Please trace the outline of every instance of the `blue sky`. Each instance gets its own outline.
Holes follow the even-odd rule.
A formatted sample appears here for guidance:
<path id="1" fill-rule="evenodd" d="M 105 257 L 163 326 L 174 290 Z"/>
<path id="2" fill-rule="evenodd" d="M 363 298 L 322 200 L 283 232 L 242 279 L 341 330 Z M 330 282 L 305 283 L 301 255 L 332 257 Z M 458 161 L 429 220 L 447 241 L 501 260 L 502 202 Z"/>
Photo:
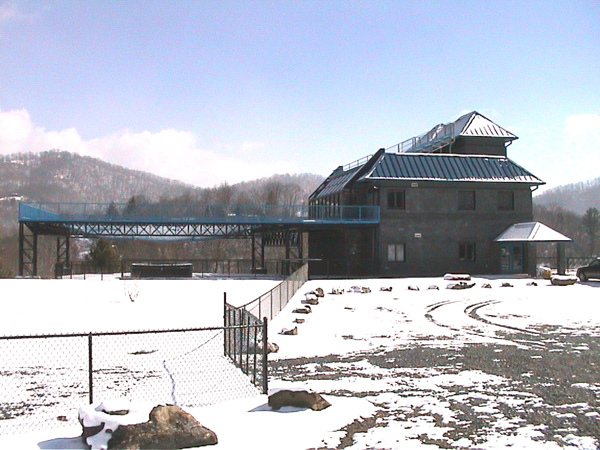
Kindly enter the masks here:
<path id="1" fill-rule="evenodd" d="M 201 186 L 260 178 L 276 173 L 312 172 L 327 175 L 336 167 L 426 131 L 438 123 L 453 121 L 465 112 L 476 110 L 520 137 L 509 149 L 510 157 L 552 186 L 600 177 L 600 1 L 414 1 L 67 1 L 0 1 L 0 154 L 56 148 L 72 151 Z"/>

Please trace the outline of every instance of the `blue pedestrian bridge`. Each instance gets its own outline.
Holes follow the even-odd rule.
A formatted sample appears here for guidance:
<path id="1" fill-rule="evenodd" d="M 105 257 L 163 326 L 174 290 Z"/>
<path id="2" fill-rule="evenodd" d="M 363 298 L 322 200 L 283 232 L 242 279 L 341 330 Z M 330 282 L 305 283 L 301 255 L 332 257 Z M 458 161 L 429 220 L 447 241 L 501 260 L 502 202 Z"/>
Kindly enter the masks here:
<path id="1" fill-rule="evenodd" d="M 367 206 L 351 205 L 347 206 L 319 205 L 225 205 L 193 204 L 159 204 L 101 203 L 45 203 L 21 202 L 19 206 L 19 223 L 33 223 L 37 222 L 58 225 L 63 224 L 67 226 L 73 223 L 92 223 L 169 224 L 236 224 L 269 225 L 273 224 L 292 225 L 330 225 L 337 224 L 372 225 L 380 223 L 379 206 Z"/>

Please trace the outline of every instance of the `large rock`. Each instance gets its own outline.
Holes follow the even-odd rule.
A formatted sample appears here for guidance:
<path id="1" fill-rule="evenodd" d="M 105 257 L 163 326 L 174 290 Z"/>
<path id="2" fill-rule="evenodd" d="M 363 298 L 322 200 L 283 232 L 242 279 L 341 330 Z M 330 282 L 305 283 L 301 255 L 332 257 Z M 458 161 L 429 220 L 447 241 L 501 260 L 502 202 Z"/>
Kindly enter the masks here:
<path id="1" fill-rule="evenodd" d="M 113 437 L 109 442 L 109 448 L 116 448 L 124 450 L 149 449 L 182 449 L 217 444 L 218 440 L 215 433 L 202 425 L 192 416 L 177 406 L 170 405 L 166 406 L 158 405 L 151 412 L 149 421 L 141 424 L 121 426 L 113 433 Z"/>
<path id="2" fill-rule="evenodd" d="M 83 427 L 83 437 L 92 450 L 121 449 L 125 450 L 142 449 L 180 449 L 217 444 L 217 437 L 214 432 L 204 427 L 192 416 L 177 406 L 169 405 L 165 406 L 161 405 L 153 407 L 149 414 L 141 409 L 134 406 L 117 409 L 101 403 L 98 407 L 89 406 L 80 408 L 79 419 Z"/>
<path id="3" fill-rule="evenodd" d="M 304 408 L 309 408 L 315 411 L 319 411 L 327 408 L 332 405 L 319 394 L 306 391 L 281 390 L 273 394 L 268 397 L 268 405 L 274 410 L 278 410 L 282 407 L 288 406 Z"/>

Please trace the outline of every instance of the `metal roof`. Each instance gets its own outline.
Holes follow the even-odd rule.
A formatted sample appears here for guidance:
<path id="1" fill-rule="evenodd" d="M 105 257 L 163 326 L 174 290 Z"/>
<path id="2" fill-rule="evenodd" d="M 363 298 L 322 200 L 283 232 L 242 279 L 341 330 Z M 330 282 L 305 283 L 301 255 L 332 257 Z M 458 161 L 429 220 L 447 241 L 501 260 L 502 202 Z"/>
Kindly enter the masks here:
<path id="1" fill-rule="evenodd" d="M 342 192 L 346 185 L 351 181 L 354 176 L 364 165 L 364 164 L 348 170 L 344 170 L 340 168 L 336 169 L 316 190 L 311 197 L 312 199 L 316 199 L 336 194 Z"/>
<path id="2" fill-rule="evenodd" d="M 462 116 L 454 122 L 455 132 L 455 136 L 468 136 L 487 137 L 502 138 L 506 140 L 512 140 L 517 139 L 517 136 L 496 124 L 476 111 L 474 111 Z"/>
<path id="3" fill-rule="evenodd" d="M 369 171 L 362 176 L 359 180 L 372 179 L 437 181 L 458 182 L 500 182 L 523 183 L 533 185 L 540 185 L 544 182 L 506 157 L 471 155 L 435 154 L 427 153 L 384 153 Z"/>
<path id="4" fill-rule="evenodd" d="M 539 222 L 527 222 L 525 223 L 518 223 L 513 225 L 506 230 L 493 241 L 497 242 L 572 242 L 572 239 L 567 237 L 547 226 Z"/>

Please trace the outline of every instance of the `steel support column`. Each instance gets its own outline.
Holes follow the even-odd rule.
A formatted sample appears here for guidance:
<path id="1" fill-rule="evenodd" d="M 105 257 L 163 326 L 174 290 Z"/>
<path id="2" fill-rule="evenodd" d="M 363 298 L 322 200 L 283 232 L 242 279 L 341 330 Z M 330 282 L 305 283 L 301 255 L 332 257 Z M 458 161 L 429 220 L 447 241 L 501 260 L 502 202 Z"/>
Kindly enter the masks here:
<path id="1" fill-rule="evenodd" d="M 37 244 L 38 238 L 37 234 L 33 231 L 24 223 L 19 223 L 19 276 L 32 277 L 37 275 Z"/>
<path id="2" fill-rule="evenodd" d="M 265 265 L 264 250 L 265 244 L 264 246 L 263 234 L 260 232 L 252 232 L 252 272 L 255 273 L 259 270 L 263 270 Z"/>
<path id="3" fill-rule="evenodd" d="M 66 270 L 68 270 L 70 262 L 70 237 L 67 233 L 67 235 L 57 237 L 57 256 L 55 270 L 55 276 L 58 278 L 64 275 Z"/>

